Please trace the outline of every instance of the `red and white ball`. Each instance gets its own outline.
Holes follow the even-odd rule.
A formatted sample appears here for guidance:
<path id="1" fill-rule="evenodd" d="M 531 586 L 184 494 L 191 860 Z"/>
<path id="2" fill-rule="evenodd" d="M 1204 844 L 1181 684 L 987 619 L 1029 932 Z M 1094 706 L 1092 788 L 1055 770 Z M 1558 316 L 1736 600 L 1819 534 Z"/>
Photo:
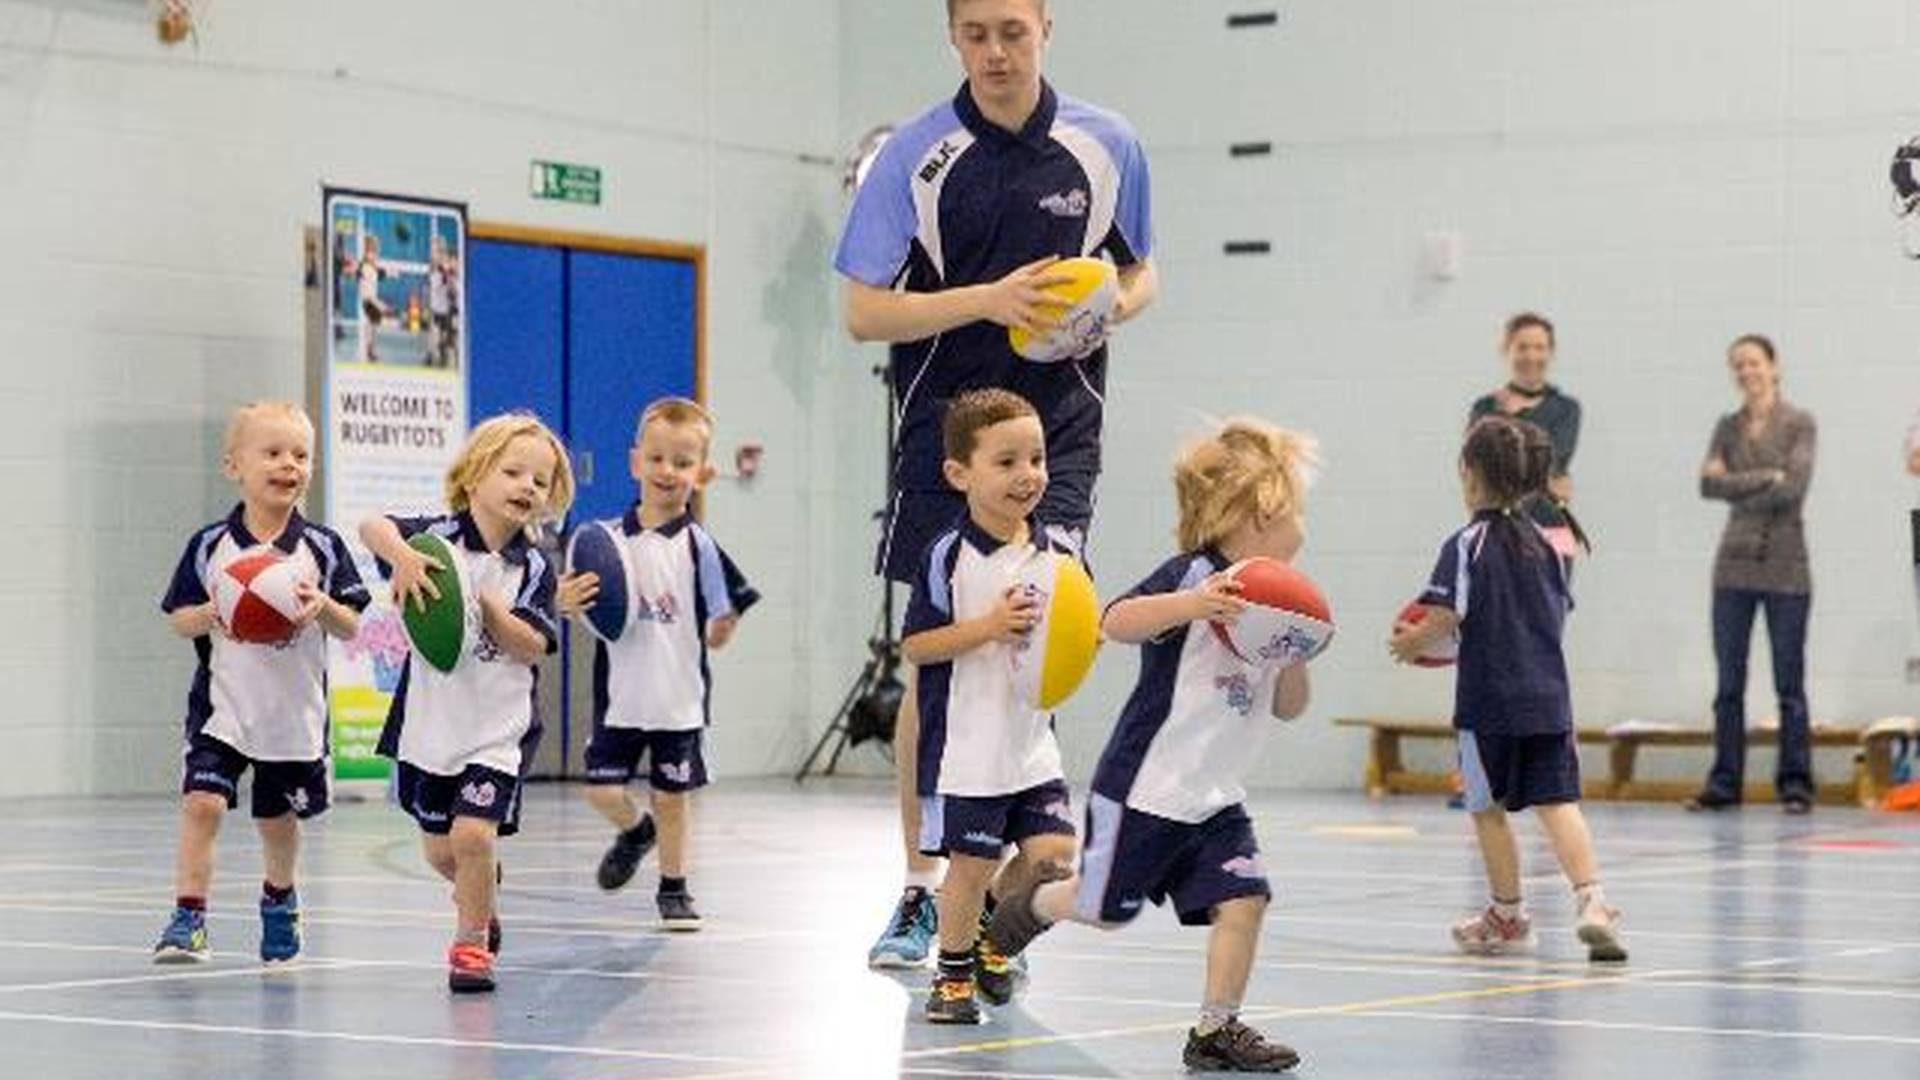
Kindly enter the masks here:
<path id="1" fill-rule="evenodd" d="M 1442 667 L 1454 665 L 1457 661 L 1459 644 L 1457 631 L 1432 644 L 1419 656 L 1411 662 L 1417 666 L 1426 667 Z M 1428 608 L 1417 601 L 1407 603 L 1396 618 L 1396 625 L 1401 623 L 1417 625 L 1428 617 Z"/>
<path id="2" fill-rule="evenodd" d="M 213 570 L 211 591 L 219 621 L 231 638 L 251 644 L 278 645 L 292 639 L 300 629 L 294 620 L 302 606 L 296 590 L 305 578 L 299 565 L 276 548 L 263 546 L 245 550 Z"/>
<path id="3" fill-rule="evenodd" d="M 1223 645 L 1243 662 L 1259 667 L 1285 667 L 1312 660 L 1330 644 L 1336 627 L 1325 595 L 1304 573 L 1274 558 L 1256 557 L 1234 564 L 1226 573 L 1241 586 L 1240 597 L 1249 605 L 1233 622 L 1212 621 L 1212 630 Z"/>

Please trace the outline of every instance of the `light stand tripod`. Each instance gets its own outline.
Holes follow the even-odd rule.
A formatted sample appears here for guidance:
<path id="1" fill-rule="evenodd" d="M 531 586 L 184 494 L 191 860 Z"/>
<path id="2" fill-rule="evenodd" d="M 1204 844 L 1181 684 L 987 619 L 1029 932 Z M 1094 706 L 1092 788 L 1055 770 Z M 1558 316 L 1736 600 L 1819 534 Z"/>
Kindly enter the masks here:
<path id="1" fill-rule="evenodd" d="M 894 726 L 906 687 L 897 674 L 901 663 L 900 643 L 894 636 L 894 584 L 883 577 L 881 606 L 873 633 L 868 642 L 869 657 L 794 777 L 796 784 L 805 780 L 822 754 L 832 748 L 820 775 L 833 775 L 843 751 L 868 739 L 877 739 L 891 747 Z M 890 366 L 883 364 L 872 369 L 885 388 L 887 465 L 886 501 L 875 517 L 885 529 L 887 516 L 893 508 L 895 490 L 894 453 L 897 426 Z"/>

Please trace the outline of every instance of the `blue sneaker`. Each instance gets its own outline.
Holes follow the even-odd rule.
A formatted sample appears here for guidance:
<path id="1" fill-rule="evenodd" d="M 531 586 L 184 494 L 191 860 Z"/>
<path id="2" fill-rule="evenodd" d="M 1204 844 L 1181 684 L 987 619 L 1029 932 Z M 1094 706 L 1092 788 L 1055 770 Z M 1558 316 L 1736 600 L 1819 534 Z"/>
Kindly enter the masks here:
<path id="1" fill-rule="evenodd" d="M 260 959 L 266 963 L 285 963 L 295 959 L 301 950 L 298 897 L 290 893 L 284 902 L 276 902 L 263 897 L 260 903 L 262 930 L 260 946 Z"/>
<path id="2" fill-rule="evenodd" d="M 869 951 L 869 967 L 879 969 L 906 969 L 922 967 L 927 961 L 937 929 L 937 911 L 933 894 L 916 886 L 905 889 L 887 929 Z"/>
<path id="3" fill-rule="evenodd" d="M 211 959 L 211 955 L 203 911 L 177 906 L 171 920 L 155 946 L 153 960 L 157 964 L 177 964 L 202 963 Z"/>

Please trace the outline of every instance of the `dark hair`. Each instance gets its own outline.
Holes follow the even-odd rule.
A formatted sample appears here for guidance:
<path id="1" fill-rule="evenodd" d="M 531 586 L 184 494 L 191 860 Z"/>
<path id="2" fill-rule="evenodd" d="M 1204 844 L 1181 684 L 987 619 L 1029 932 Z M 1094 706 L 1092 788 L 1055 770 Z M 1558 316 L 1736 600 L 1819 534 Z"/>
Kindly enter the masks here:
<path id="1" fill-rule="evenodd" d="M 1774 370 L 1774 383 L 1777 389 L 1781 381 L 1778 365 L 1777 353 L 1773 341 L 1765 335 L 1755 332 L 1749 332 L 1736 337 L 1729 345 L 1727 351 L 1730 360 L 1733 351 L 1744 345 L 1750 345 L 1762 351 L 1770 365 Z"/>
<path id="2" fill-rule="evenodd" d="M 947 408 L 943 428 L 944 453 L 947 459 L 962 463 L 968 462 L 977 444 L 978 433 L 984 428 L 1022 417 L 1038 417 L 1037 411 L 1026 399 L 1010 391 L 997 388 L 984 388 L 965 392 L 953 399 Z"/>
<path id="3" fill-rule="evenodd" d="M 1523 311 L 1512 316 L 1505 322 L 1503 344 L 1510 344 L 1513 338 L 1521 331 L 1530 327 L 1538 327 L 1546 333 L 1550 347 L 1556 345 L 1554 325 L 1548 318 L 1534 311 Z"/>
<path id="4" fill-rule="evenodd" d="M 946 0 L 946 9 L 949 22 L 952 22 L 955 17 L 958 0 Z M 1046 0 L 1039 0 L 1039 9 L 1042 16 L 1046 16 L 1048 4 Z"/>
<path id="5" fill-rule="evenodd" d="M 1506 513 L 1502 519 L 1514 527 L 1500 530 L 1529 555 L 1544 555 L 1551 551 L 1534 527 L 1522 527 L 1517 518 L 1527 503 L 1537 498 L 1552 498 L 1548 487 L 1553 465 L 1553 446 L 1546 430 L 1535 424 L 1499 413 L 1480 418 L 1469 428 L 1461 453 L 1461 464 L 1476 477 L 1484 493 Z M 1590 551 L 1592 545 L 1570 511 L 1563 505 L 1557 506 L 1580 545 Z"/>

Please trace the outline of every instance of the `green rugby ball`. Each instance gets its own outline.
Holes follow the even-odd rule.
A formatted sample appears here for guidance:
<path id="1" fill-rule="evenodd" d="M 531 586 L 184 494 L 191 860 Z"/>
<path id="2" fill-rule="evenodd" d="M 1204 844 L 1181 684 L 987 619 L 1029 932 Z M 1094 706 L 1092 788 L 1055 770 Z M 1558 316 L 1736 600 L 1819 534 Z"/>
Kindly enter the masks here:
<path id="1" fill-rule="evenodd" d="M 432 533 L 420 533 L 408 538 L 407 544 L 416 551 L 440 564 L 441 569 L 429 570 L 428 577 L 439 593 L 438 599 L 427 597 L 424 609 L 411 602 L 402 604 L 402 616 L 407 635 L 415 653 L 430 666 L 443 673 L 452 673 L 467 650 L 469 627 L 468 608 L 473 599 L 468 588 L 463 566 L 452 546 L 444 538 Z"/>

